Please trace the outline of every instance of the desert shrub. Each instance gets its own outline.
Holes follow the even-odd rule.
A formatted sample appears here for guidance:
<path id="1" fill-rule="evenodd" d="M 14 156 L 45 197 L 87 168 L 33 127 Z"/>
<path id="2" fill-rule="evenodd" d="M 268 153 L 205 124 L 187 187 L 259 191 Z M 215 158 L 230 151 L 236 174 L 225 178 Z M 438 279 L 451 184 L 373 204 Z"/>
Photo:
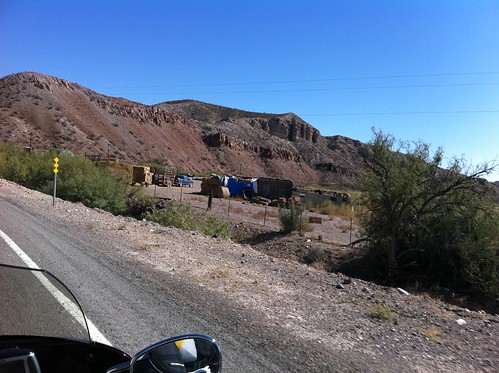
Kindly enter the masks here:
<path id="1" fill-rule="evenodd" d="M 490 191 L 480 178 L 494 170 L 496 165 L 488 162 L 471 168 L 463 159 L 453 159 L 447 169 L 442 169 L 443 150 L 439 149 L 431 156 L 429 145 L 422 142 L 410 143 L 400 142 L 397 147 L 392 136 L 375 131 L 375 139 L 364 149 L 363 156 L 367 171 L 361 177 L 361 184 L 363 203 L 368 212 L 362 219 L 363 230 L 372 261 L 382 279 L 391 282 L 417 280 L 430 286 L 437 284 L 463 291 L 478 290 L 490 299 L 499 299 L 499 259 L 496 254 L 499 247 L 499 214 L 491 199 Z"/>
<path id="2" fill-rule="evenodd" d="M 316 247 L 313 246 L 309 248 L 309 249 L 302 257 L 302 261 L 307 264 L 319 263 L 323 261 L 325 257 L 325 253 L 323 249 Z"/>
<path id="3" fill-rule="evenodd" d="M 81 202 L 89 207 L 96 208 L 100 208 L 116 214 L 123 214 L 127 212 L 127 206 L 129 195 L 133 189 L 127 183 L 113 173 L 103 168 L 97 166 L 91 161 L 85 158 L 78 156 L 66 156 L 60 155 L 59 170 L 57 182 L 57 196 L 63 199 L 75 202 Z M 53 188 L 53 182 L 50 182 L 43 191 L 49 193 Z"/>
<path id="4" fill-rule="evenodd" d="M 304 233 L 305 232 L 313 232 L 314 230 L 314 225 L 310 223 L 306 222 L 303 221 L 303 218 L 300 226 L 299 227 L 300 232 Z"/>
<path id="5" fill-rule="evenodd" d="M 55 153 L 51 152 L 28 152 L 19 148 L 4 144 L 0 149 L 0 177 L 7 179 L 32 189 L 40 189 L 47 185 L 53 178 L 53 158 Z"/>
<path id="6" fill-rule="evenodd" d="M 460 257 L 463 264 L 463 278 L 470 284 L 473 291 L 484 297 L 483 301 L 495 306 L 499 309 L 499 217 L 495 220 L 487 219 L 483 219 L 476 232 L 467 238 L 463 245 Z"/>
<path id="7" fill-rule="evenodd" d="M 194 211 L 190 204 L 183 202 L 171 201 L 165 208 L 156 210 L 146 214 L 146 219 L 152 221 L 153 221 L 165 226 L 172 226 L 180 229 L 194 231 L 199 231 L 207 235 L 221 237 L 231 237 L 231 232 L 229 224 L 222 219 L 204 212 Z"/>
<path id="8" fill-rule="evenodd" d="M 390 321 L 394 319 L 394 316 L 392 312 L 388 306 L 382 303 L 377 303 L 373 305 L 367 310 L 367 314 L 369 317 L 385 321 Z"/>
<path id="9" fill-rule="evenodd" d="M 422 334 L 428 338 L 430 340 L 434 342 L 440 342 L 442 333 L 441 329 L 435 326 L 432 326 L 422 332 Z"/>
<path id="10" fill-rule="evenodd" d="M 199 231 L 208 235 L 230 237 L 231 233 L 229 225 L 224 220 L 207 213 L 194 212 L 191 206 L 185 203 L 172 203 L 164 209 L 155 210 L 156 204 L 155 199 L 146 195 L 140 187 L 134 187 L 130 186 L 123 174 L 111 168 L 97 166 L 95 163 L 85 158 L 68 153 L 59 155 L 59 172 L 57 178 L 57 197 L 74 202 L 81 202 L 85 205 L 92 208 L 99 208 L 117 214 L 125 214 L 140 218 L 146 217 L 163 225 L 174 226 L 182 229 Z M 1 144 L 0 149 L 0 177 L 16 182 L 24 186 L 49 194 L 53 194 L 54 182 L 53 163 L 57 152 L 26 152 L 21 149 Z"/>
<path id="11" fill-rule="evenodd" d="M 69 153 L 59 155 L 59 172 L 57 178 L 57 197 L 74 202 L 81 202 L 87 206 L 100 208 L 115 213 L 127 213 L 127 201 L 132 189 L 115 175 L 104 169 L 96 166 L 93 162 L 80 156 L 76 156 Z M 28 152 L 15 147 L 3 145 L 0 149 L 0 177 L 10 180 L 29 188 L 49 194 L 53 194 L 54 184 L 54 159 L 57 155 L 55 151 L 35 152 Z"/>
<path id="12" fill-rule="evenodd" d="M 136 218 L 141 219 L 148 213 L 151 213 L 154 209 L 156 205 L 156 199 L 150 196 L 148 196 L 142 188 L 138 188 L 133 190 L 130 194 L 127 201 L 127 213 L 131 216 Z"/>
<path id="13" fill-rule="evenodd" d="M 281 206 L 279 208 L 279 219 L 281 226 L 282 231 L 285 233 L 290 233 L 299 230 L 300 226 L 302 223 L 302 211 L 300 207 L 295 205 L 296 204 L 291 203 L 288 208 Z"/>

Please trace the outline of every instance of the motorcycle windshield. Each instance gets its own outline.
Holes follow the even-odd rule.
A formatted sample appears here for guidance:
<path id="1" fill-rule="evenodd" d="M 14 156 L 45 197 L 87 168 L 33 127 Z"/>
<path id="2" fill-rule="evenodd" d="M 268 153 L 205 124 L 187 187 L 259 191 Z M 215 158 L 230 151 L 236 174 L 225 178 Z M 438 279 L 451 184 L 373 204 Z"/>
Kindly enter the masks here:
<path id="1" fill-rule="evenodd" d="M 0 335 L 33 336 L 58 337 L 85 340 L 90 340 L 88 328 L 84 315 L 76 299 L 65 285 L 49 272 L 44 270 L 11 266 L 0 264 Z"/>

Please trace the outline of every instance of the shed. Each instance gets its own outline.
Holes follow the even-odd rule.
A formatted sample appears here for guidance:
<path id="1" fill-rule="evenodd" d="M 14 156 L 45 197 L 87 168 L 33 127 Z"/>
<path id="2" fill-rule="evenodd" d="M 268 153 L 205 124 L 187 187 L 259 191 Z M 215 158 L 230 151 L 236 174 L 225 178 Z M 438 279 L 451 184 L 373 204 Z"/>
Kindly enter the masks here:
<path id="1" fill-rule="evenodd" d="M 258 195 L 270 199 L 277 199 L 283 197 L 287 198 L 291 197 L 292 193 L 293 185 L 293 181 L 288 179 L 266 178 L 258 178 L 257 183 L 257 187 Z"/>

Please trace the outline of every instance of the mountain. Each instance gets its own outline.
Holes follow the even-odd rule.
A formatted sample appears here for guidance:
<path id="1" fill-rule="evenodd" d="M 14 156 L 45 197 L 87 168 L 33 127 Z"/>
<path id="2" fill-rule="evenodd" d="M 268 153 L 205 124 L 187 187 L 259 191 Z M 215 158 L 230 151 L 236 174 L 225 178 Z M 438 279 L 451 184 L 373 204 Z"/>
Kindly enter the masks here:
<path id="1" fill-rule="evenodd" d="M 192 100 L 172 101 L 149 106 L 121 98 L 105 96 L 82 86 L 56 77 L 29 72 L 10 75 L 0 79 L 0 141 L 23 146 L 30 146 L 34 149 L 66 149 L 80 154 L 117 158 L 127 162 L 164 164 L 195 173 L 208 172 L 289 178 L 298 183 L 314 183 L 352 179 L 362 162 L 358 152 L 364 145 L 359 141 L 340 136 L 325 137 L 315 128 L 293 113 L 279 114 L 256 113 L 214 105 Z"/>

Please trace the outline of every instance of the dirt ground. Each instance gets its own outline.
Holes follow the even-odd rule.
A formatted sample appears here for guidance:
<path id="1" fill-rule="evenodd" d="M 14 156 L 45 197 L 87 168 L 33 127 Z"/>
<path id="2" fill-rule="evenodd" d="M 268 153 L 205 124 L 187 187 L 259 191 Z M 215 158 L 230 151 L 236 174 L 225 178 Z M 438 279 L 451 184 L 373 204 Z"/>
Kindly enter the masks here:
<path id="1" fill-rule="evenodd" d="M 352 221 L 307 211 L 303 214 L 305 224 L 302 231 L 289 235 L 281 234 L 278 207 L 266 206 L 238 198 L 225 199 L 213 198 L 210 213 L 228 220 L 231 226 L 234 240 L 243 244 L 248 244 L 256 249 L 274 257 L 288 259 L 309 265 L 318 269 L 322 269 L 330 272 L 335 271 L 345 256 L 350 255 L 351 251 L 349 244 L 359 238 L 359 227 Z M 195 179 L 192 187 L 167 187 L 149 186 L 146 190 L 149 194 L 158 198 L 162 198 L 185 201 L 202 210 L 208 211 L 208 196 L 200 194 L 200 187 L 201 181 Z M 310 217 L 316 218 L 316 223 L 310 223 Z"/>
<path id="2" fill-rule="evenodd" d="M 208 237 L 198 232 L 188 232 L 154 223 L 111 214 L 98 209 L 90 209 L 82 205 L 60 200 L 52 208 L 52 197 L 30 190 L 0 179 L 0 198 L 10 201 L 39 218 L 80 227 L 112 246 L 114 255 L 120 255 L 127 260 L 139 262 L 155 270 L 217 293 L 232 304 L 231 309 L 258 315 L 258 333 L 266 336 L 283 330 L 300 340 L 301 349 L 310 348 L 321 353 L 321 361 L 327 361 L 342 353 L 363 364 L 367 368 L 356 371 L 377 372 L 450 372 L 499 372 L 499 316 L 456 306 L 426 294 L 388 287 L 303 264 L 291 259 L 294 255 L 299 259 L 300 248 L 304 251 L 315 242 L 328 243 L 334 252 L 350 241 L 350 234 L 339 227 L 339 222 L 331 222 L 332 232 L 319 240 L 317 231 L 308 232 L 309 236 L 292 235 L 275 241 L 277 224 L 244 214 L 236 214 L 245 203 L 231 201 L 229 218 L 249 235 L 253 233 L 263 242 L 259 245 L 239 243 L 231 239 Z M 182 199 L 192 199 L 205 209 L 207 204 L 206 197 L 196 195 L 196 186 L 191 190 L 182 190 Z M 168 199 L 167 192 L 180 197 L 181 188 L 156 188 L 156 195 Z M 228 211 L 228 201 L 214 201 L 213 210 Z M 307 371 L 327 371 L 313 358 Z M 264 207 L 252 206 L 256 214 Z M 263 253 L 265 246 L 272 255 Z M 148 187 L 149 192 L 154 194 L 154 187 Z"/>
<path id="3" fill-rule="evenodd" d="M 260 252 L 273 257 L 304 264 L 310 267 L 330 273 L 342 272 L 352 277 L 361 278 L 372 278 L 368 266 L 364 266 L 358 247 L 353 248 L 350 244 L 360 238 L 360 226 L 352 219 L 330 216 L 308 211 L 304 212 L 304 221 L 307 229 L 289 234 L 281 233 L 278 208 L 259 204 L 238 197 L 229 199 L 213 198 L 212 203 L 212 208 L 208 211 L 208 196 L 200 194 L 201 180 L 194 180 L 193 187 L 163 187 L 151 186 L 146 189 L 147 193 L 158 198 L 187 201 L 194 207 L 225 219 L 230 223 L 233 235 L 232 240 L 241 244 L 249 245 Z M 465 296 L 449 292 L 449 294 L 438 293 L 434 295 L 458 306 L 473 309 L 480 309 L 484 307 L 471 296 Z M 321 223 L 309 223 L 311 216 Z"/>

